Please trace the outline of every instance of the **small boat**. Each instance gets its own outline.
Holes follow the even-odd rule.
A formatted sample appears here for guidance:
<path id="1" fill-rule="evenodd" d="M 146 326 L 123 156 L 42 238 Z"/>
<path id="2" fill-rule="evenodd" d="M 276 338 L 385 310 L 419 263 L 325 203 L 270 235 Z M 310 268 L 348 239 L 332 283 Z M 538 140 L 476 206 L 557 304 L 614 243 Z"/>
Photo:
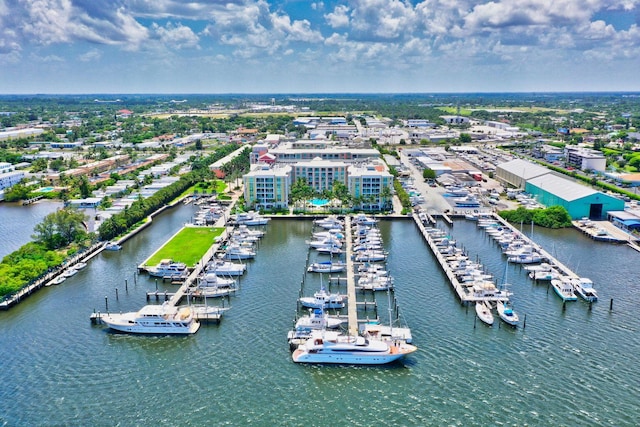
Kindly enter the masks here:
<path id="1" fill-rule="evenodd" d="M 54 278 L 50 283 L 54 285 L 58 285 L 65 281 L 67 277 L 61 274 Z"/>
<path id="2" fill-rule="evenodd" d="M 211 272 L 216 274 L 220 276 L 239 276 L 243 275 L 246 270 L 246 265 L 222 260 L 216 260 L 211 262 L 207 266 L 207 272 Z"/>
<path id="3" fill-rule="evenodd" d="M 549 281 L 560 278 L 560 273 L 559 273 L 555 270 L 551 270 L 549 271 L 530 271 L 528 275 L 531 279 L 538 281 Z"/>
<path id="4" fill-rule="evenodd" d="M 107 242 L 104 247 L 104 250 L 113 251 L 118 251 L 122 249 L 122 246 L 114 242 Z"/>
<path id="5" fill-rule="evenodd" d="M 201 324 L 193 318 L 193 313 L 189 307 L 178 308 L 165 302 L 163 305 L 148 305 L 144 306 L 138 311 L 118 314 L 114 313 L 109 313 L 101 315 L 101 320 L 110 328 L 118 332 L 137 334 L 193 334 L 197 332 Z"/>
<path id="6" fill-rule="evenodd" d="M 557 279 L 551 280 L 551 284 L 556 294 L 564 301 L 576 301 L 577 298 L 574 292 L 574 288 L 569 277 L 565 276 L 562 276 Z"/>
<path id="7" fill-rule="evenodd" d="M 376 273 L 367 273 L 359 277 L 357 284 L 357 288 L 364 290 L 377 291 L 388 290 L 393 288 L 394 281 L 392 277 L 385 275 L 379 275 Z"/>
<path id="8" fill-rule="evenodd" d="M 386 253 L 382 251 L 367 250 L 365 251 L 358 251 L 354 258 L 354 261 L 359 262 L 380 262 L 386 260 Z"/>
<path id="9" fill-rule="evenodd" d="M 345 307 L 345 301 L 344 296 L 336 293 L 329 293 L 323 286 L 320 291 L 314 293 L 313 297 L 302 297 L 298 299 L 303 307 L 311 308 L 330 309 L 340 309 Z"/>
<path id="10" fill-rule="evenodd" d="M 228 246 L 225 253 L 224 258 L 230 260 L 239 260 L 250 259 L 255 258 L 256 252 L 250 249 L 244 248 L 237 244 L 233 244 Z"/>
<path id="11" fill-rule="evenodd" d="M 487 302 L 483 301 L 476 301 L 475 306 L 476 314 L 481 321 L 490 326 L 494 324 L 494 317 L 489 306 Z"/>
<path id="12" fill-rule="evenodd" d="M 336 217 L 338 216 L 329 216 L 329 217 L 313 220 L 314 224 L 318 226 L 327 230 L 332 229 L 343 229 L 343 222 Z"/>
<path id="13" fill-rule="evenodd" d="M 594 302 L 598 300 L 598 296 L 596 291 L 593 287 L 593 282 L 589 279 L 584 277 L 572 279 L 571 281 L 575 289 L 575 293 L 586 301 L 589 302 Z"/>
<path id="14" fill-rule="evenodd" d="M 335 334 L 327 334 L 322 331 L 314 331 L 310 338 L 293 352 L 292 358 L 295 363 L 336 364 L 369 365 L 378 365 L 390 363 L 416 351 L 416 346 L 400 342 L 396 345 L 391 345 L 385 342 L 360 336 L 351 336 Z"/>
<path id="15" fill-rule="evenodd" d="M 309 272 L 324 273 L 334 273 L 341 272 L 345 271 L 346 267 L 346 263 L 338 262 L 327 261 L 323 262 L 318 262 L 310 264 L 307 271 Z"/>
<path id="16" fill-rule="evenodd" d="M 159 277 L 186 277 L 188 274 L 188 270 L 186 264 L 181 262 L 177 262 L 170 259 L 163 259 L 154 267 L 147 268 L 147 271 L 150 276 Z"/>
<path id="17" fill-rule="evenodd" d="M 203 276 L 199 278 L 198 286 L 202 288 L 203 287 L 228 287 L 236 285 L 236 280 L 232 278 L 224 278 L 219 276 L 215 273 L 211 272 L 206 272 Z"/>
<path id="18" fill-rule="evenodd" d="M 323 254 L 338 255 L 343 253 L 342 249 L 336 246 L 328 246 L 326 247 L 321 247 L 315 248 L 317 252 Z"/>
<path id="19" fill-rule="evenodd" d="M 74 265 L 71 267 L 77 270 L 80 270 L 86 267 L 87 265 L 87 263 L 83 262 L 79 262 Z"/>
<path id="20" fill-rule="evenodd" d="M 378 223 L 378 220 L 375 218 L 366 216 L 365 214 L 356 214 L 353 219 L 353 223 L 359 225 L 374 225 Z"/>
<path id="21" fill-rule="evenodd" d="M 297 320 L 294 329 L 288 332 L 288 341 L 291 343 L 301 340 L 308 339 L 311 335 L 313 331 L 317 330 L 334 329 L 338 328 L 342 325 L 343 320 L 330 316 L 321 309 L 310 309 L 308 315 L 302 316 Z"/>
<path id="22" fill-rule="evenodd" d="M 516 326 L 519 322 L 519 317 L 516 312 L 515 312 L 507 301 L 499 301 L 497 304 L 497 309 L 500 319 L 506 323 L 512 326 Z"/>
<path id="23" fill-rule="evenodd" d="M 66 278 L 72 277 L 74 275 L 79 271 L 72 267 L 67 269 L 62 273 L 62 277 L 63 276 Z"/>
<path id="24" fill-rule="evenodd" d="M 243 212 L 237 213 L 232 216 L 232 221 L 239 225 L 243 224 L 249 226 L 267 225 L 269 218 L 264 217 L 254 211 L 250 211 L 248 212 Z"/>

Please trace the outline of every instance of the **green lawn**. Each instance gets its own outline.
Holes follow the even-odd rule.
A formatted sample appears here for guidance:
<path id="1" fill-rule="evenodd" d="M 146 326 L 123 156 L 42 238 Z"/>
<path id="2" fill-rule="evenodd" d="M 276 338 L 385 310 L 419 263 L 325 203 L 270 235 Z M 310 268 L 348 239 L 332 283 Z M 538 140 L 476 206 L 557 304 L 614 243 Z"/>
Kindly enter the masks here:
<path id="1" fill-rule="evenodd" d="M 147 261 L 147 265 L 153 266 L 159 263 L 163 259 L 171 259 L 178 262 L 183 262 L 192 268 L 198 262 L 213 243 L 215 238 L 221 235 L 225 228 L 197 227 L 185 227 L 168 242 L 151 258 Z"/>
<path id="2" fill-rule="evenodd" d="M 215 180 L 215 186 L 213 187 L 207 185 L 207 187 L 203 189 L 203 184 L 199 183 L 192 186 L 187 189 L 179 196 L 176 198 L 180 198 L 192 194 L 196 191 L 200 194 L 212 194 L 214 190 L 219 194 L 221 194 L 227 189 L 227 184 L 222 180 Z"/>

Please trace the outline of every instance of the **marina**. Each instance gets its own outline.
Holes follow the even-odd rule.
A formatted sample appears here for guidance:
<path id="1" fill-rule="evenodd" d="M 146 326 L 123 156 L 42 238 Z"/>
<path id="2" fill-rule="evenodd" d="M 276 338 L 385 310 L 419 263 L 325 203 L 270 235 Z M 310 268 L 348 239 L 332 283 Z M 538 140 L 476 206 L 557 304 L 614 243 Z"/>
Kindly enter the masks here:
<path id="1" fill-rule="evenodd" d="M 213 417 L 235 423 L 250 423 L 255 415 L 266 423 L 279 424 L 285 417 L 295 417 L 296 422 L 332 422 L 336 416 L 358 426 L 358 417 L 340 404 L 329 418 L 326 405 L 317 405 L 317 399 L 340 398 L 348 407 L 370 404 L 372 393 L 390 396 L 377 405 L 377 417 L 421 420 L 422 424 L 446 424 L 485 425 L 486 417 L 509 424 L 579 424 L 634 425 L 635 392 L 627 393 L 639 378 L 631 367 L 637 362 L 640 343 L 632 330 L 640 326 L 632 308 L 637 297 L 629 258 L 638 255 L 625 246 L 611 246 L 594 242 L 572 230 L 552 231 L 535 228 L 535 239 L 541 247 L 554 248 L 563 264 L 577 265 L 579 274 L 592 278 L 604 303 L 591 309 L 579 301 L 562 309 L 562 302 L 544 286 L 536 285 L 519 265 L 509 264 L 509 281 L 516 298 L 512 301 L 521 318 L 527 313 L 527 330 L 506 328 L 472 328 L 474 311 L 461 307 L 444 274 L 415 225 L 406 220 L 382 221 L 378 224 L 387 254 L 385 270 L 392 272 L 397 285 L 393 290 L 412 329 L 414 344 L 419 347 L 401 368 L 392 365 L 387 369 L 361 367 L 321 368 L 299 366 L 293 362 L 282 338 L 291 326 L 291 312 L 306 263 L 307 241 L 312 231 L 311 221 L 270 220 L 256 259 L 248 262 L 249 271 L 222 324 L 202 327 L 195 336 L 156 338 L 100 333 L 86 321 L 88 310 L 104 307 L 104 297 L 109 296 L 109 309 L 114 312 L 137 310 L 144 305 L 145 293 L 155 290 L 155 279 L 136 273 L 136 259 L 145 259 L 182 226 L 192 207 L 186 206 L 159 216 L 144 233 L 130 238 L 120 252 L 102 252 L 62 286 L 51 287 L 1 315 L 2 347 L 16 350 L 4 353 L 6 374 L 18 379 L 19 388 L 6 389 L 4 419 L 36 424 L 44 417 L 60 425 L 80 411 L 86 423 L 136 423 L 140 418 L 161 424 L 169 416 L 174 423 L 206 423 Z M 128 399 L 114 399 L 99 392 L 107 387 L 133 393 L 141 387 L 136 378 L 144 378 L 147 396 L 160 399 L 161 391 L 175 384 L 176 376 L 158 375 L 158 371 L 183 364 L 186 357 L 204 361 L 201 367 L 181 371 L 178 379 L 203 392 L 194 395 L 190 403 L 168 408 L 135 405 Z M 493 241 L 471 221 L 453 219 L 457 241 L 469 252 L 482 254 L 482 263 L 489 271 L 501 272 L 506 262 Z M 582 403 L 592 409 L 584 412 L 568 396 L 545 401 L 545 396 L 567 387 L 581 389 Z M 48 344 L 48 353 L 34 353 L 15 343 L 17 333 Z M 474 389 L 460 371 L 476 372 L 486 379 Z M 40 316 L 64 307 L 68 314 L 43 323 Z M 210 397 L 233 394 L 239 398 L 237 405 L 228 405 Z M 251 340 L 242 357 L 237 356 L 238 336 Z M 158 291 L 175 292 L 176 286 L 158 280 Z M 304 399 L 294 390 L 315 389 L 314 399 Z M 381 315 L 386 311 L 386 294 L 377 300 Z M 580 363 L 587 376 L 576 376 L 573 369 Z M 489 405 L 468 396 L 481 393 Z M 522 366 L 536 366 L 529 374 L 522 374 Z M 73 372 L 54 362 L 63 358 Z M 261 339 L 253 339 L 248 331 L 260 331 Z M 306 287 L 315 288 L 309 272 Z M 116 358 L 122 369 L 111 369 Z M 96 415 L 88 405 L 102 408 Z M 613 345 L 619 350 L 615 355 L 608 351 Z M 22 391 L 35 389 L 43 391 L 35 394 Z M 193 412 L 193 404 L 206 409 Z M 458 410 L 463 400 L 468 409 Z M 363 314 L 376 317 L 372 309 Z M 608 301 L 616 300 L 610 312 Z M 589 335 L 581 332 L 587 324 Z M 32 360 L 28 367 L 21 361 Z"/>

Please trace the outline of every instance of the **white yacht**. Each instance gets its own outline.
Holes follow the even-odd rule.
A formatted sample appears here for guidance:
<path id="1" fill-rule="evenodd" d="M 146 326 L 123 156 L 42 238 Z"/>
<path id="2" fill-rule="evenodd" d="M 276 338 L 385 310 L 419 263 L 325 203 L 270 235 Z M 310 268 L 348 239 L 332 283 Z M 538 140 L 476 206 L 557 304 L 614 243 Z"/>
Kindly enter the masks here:
<path id="1" fill-rule="evenodd" d="M 323 333 L 323 331 L 315 331 L 308 340 L 294 351 L 292 357 L 293 361 L 297 363 L 336 364 L 371 365 L 388 364 L 416 351 L 416 346 L 400 342 L 395 345 L 391 345 L 385 342 L 360 336 L 349 336 Z"/>
<path id="2" fill-rule="evenodd" d="M 342 262 L 336 261 L 337 262 L 329 261 L 322 262 L 318 262 L 310 264 L 307 271 L 309 272 L 324 273 L 332 273 L 343 272 L 346 268 L 346 264 Z"/>
<path id="3" fill-rule="evenodd" d="M 236 280 L 232 278 L 224 278 L 219 276 L 213 272 L 206 272 L 203 276 L 199 278 L 198 287 L 228 287 L 236 285 Z"/>
<path id="4" fill-rule="evenodd" d="M 187 267 L 185 263 L 177 262 L 170 259 L 163 259 L 154 267 L 147 268 L 147 271 L 150 276 L 161 277 L 184 277 L 188 276 L 188 271 Z"/>
<path id="5" fill-rule="evenodd" d="M 114 242 L 107 242 L 104 246 L 104 250 L 111 251 L 118 251 L 122 249 L 122 246 Z"/>
<path id="6" fill-rule="evenodd" d="M 588 278 L 582 277 L 580 278 L 575 278 L 571 280 L 572 283 L 578 296 L 589 302 L 594 302 L 598 300 L 598 296 L 596 291 L 593 286 L 593 282 Z"/>
<path id="7" fill-rule="evenodd" d="M 314 293 L 313 297 L 303 297 L 299 298 L 301 305 L 308 308 L 333 309 L 340 309 L 345 307 L 345 301 L 344 296 L 336 293 L 329 293 L 323 286 L 320 291 Z"/>
<path id="8" fill-rule="evenodd" d="M 378 221 L 376 218 L 367 216 L 365 214 L 359 213 L 361 214 L 356 214 L 353 218 L 353 223 L 359 225 L 374 225 L 378 223 Z"/>
<path id="9" fill-rule="evenodd" d="M 551 284 L 556 294 L 564 301 L 573 301 L 578 300 L 574 292 L 574 288 L 569 277 L 565 276 L 562 276 L 557 279 L 551 280 Z"/>
<path id="10" fill-rule="evenodd" d="M 253 250 L 246 248 L 242 247 L 237 244 L 233 244 L 228 246 L 225 253 L 224 258 L 230 260 L 239 260 L 250 259 L 254 258 L 256 254 Z"/>
<path id="11" fill-rule="evenodd" d="M 187 307 L 179 308 L 165 303 L 161 305 L 146 305 L 136 312 L 121 313 L 119 314 L 112 313 L 102 314 L 101 319 L 107 326 L 116 331 L 120 332 L 136 334 L 194 334 L 200 328 L 200 323 L 194 319 L 192 311 Z"/>
<path id="12" fill-rule="evenodd" d="M 332 229 L 343 229 L 343 221 L 336 216 L 332 215 L 325 218 L 313 220 L 314 224 L 318 226 L 327 230 Z"/>
<path id="13" fill-rule="evenodd" d="M 321 309 L 310 309 L 308 315 L 302 316 L 297 320 L 294 329 L 288 332 L 288 341 L 291 343 L 300 343 L 309 338 L 314 330 L 318 330 L 335 329 L 340 327 L 344 320 L 330 316 Z"/>
<path id="14" fill-rule="evenodd" d="M 246 270 L 246 264 L 235 263 L 228 261 L 220 260 L 216 260 L 211 262 L 207 266 L 207 272 L 212 272 L 220 276 L 239 276 L 243 275 Z"/>
<path id="15" fill-rule="evenodd" d="M 484 301 L 477 301 L 475 304 L 475 308 L 477 316 L 481 321 L 490 326 L 494 324 L 494 317 L 491 311 L 491 309 L 488 303 Z"/>
<path id="16" fill-rule="evenodd" d="M 264 217 L 254 211 L 250 211 L 246 212 L 237 213 L 232 216 L 232 220 L 237 224 L 243 224 L 249 226 L 267 225 L 269 218 Z"/>

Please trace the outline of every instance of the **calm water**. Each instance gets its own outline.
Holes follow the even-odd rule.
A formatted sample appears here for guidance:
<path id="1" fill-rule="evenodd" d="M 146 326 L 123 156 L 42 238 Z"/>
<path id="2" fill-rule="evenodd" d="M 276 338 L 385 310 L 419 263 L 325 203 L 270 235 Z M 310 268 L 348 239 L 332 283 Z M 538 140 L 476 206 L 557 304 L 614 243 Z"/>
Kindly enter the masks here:
<path id="1" fill-rule="evenodd" d="M 32 240 L 30 235 L 34 234 L 34 226 L 42 221 L 46 215 L 63 206 L 61 202 L 42 200 L 27 206 L 16 203 L 12 203 L 0 202 L 0 259 L 18 249 L 23 245 Z"/>
<path id="2" fill-rule="evenodd" d="M 638 425 L 639 420 L 640 348 L 637 309 L 639 291 L 633 268 L 640 255 L 625 247 L 595 244 L 574 231 L 535 233 L 538 241 L 581 274 L 593 278 L 602 299 L 590 311 L 584 302 L 569 303 L 564 311 L 558 297 L 544 285 L 534 285 L 519 267 L 508 268 L 516 308 L 527 322 L 525 330 L 474 325 L 474 309 L 461 306 L 413 223 L 408 221 L 382 222 L 381 229 L 390 254 L 388 267 L 396 280 L 396 296 L 402 315 L 412 329 L 417 351 L 403 363 L 385 367 L 324 367 L 296 365 L 291 361 L 285 334 L 292 325 L 305 268 L 311 223 L 300 221 L 271 221 L 266 234 L 221 325 L 206 325 L 193 337 L 144 337 L 112 334 L 102 327 L 90 325 L 88 316 L 94 309 L 104 310 L 106 295 L 111 311 L 135 310 L 145 303 L 145 292 L 155 288 L 155 282 L 141 275 L 134 283 L 135 267 L 173 234 L 192 213 L 191 207 L 180 207 L 157 218 L 151 228 L 125 244 L 123 251 L 100 254 L 88 267 L 59 286 L 47 288 L 10 311 L 0 313 L 0 358 L 5 380 L 0 392 L 0 423 L 7 425 L 348 425 L 364 426 L 379 425 Z M 460 221 L 450 231 L 498 277 L 504 273 L 504 260 L 496 245 L 470 222 Z M 304 293 L 310 295 L 320 282 L 317 277 L 305 276 Z M 608 311 L 610 298 L 614 298 L 614 311 Z"/>

